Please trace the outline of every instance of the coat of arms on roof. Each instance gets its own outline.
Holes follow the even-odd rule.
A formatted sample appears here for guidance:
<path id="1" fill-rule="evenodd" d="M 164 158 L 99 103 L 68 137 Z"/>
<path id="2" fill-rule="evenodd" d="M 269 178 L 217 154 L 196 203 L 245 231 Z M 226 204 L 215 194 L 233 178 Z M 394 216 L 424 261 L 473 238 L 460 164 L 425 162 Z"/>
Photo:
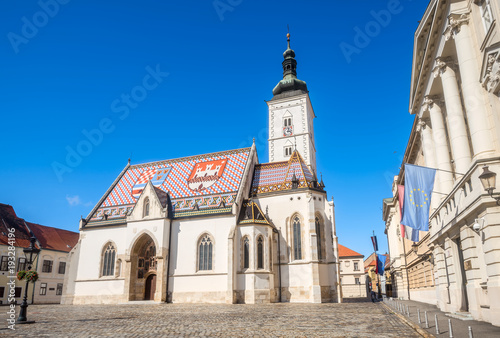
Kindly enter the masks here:
<path id="1" fill-rule="evenodd" d="M 208 161 L 199 163 L 195 165 L 187 181 L 189 189 L 198 192 L 203 190 L 211 186 L 217 182 L 221 178 L 225 168 L 228 159 L 224 159 Z"/>
<path id="2" fill-rule="evenodd" d="M 144 188 L 150 179 L 154 187 L 160 187 L 168 176 L 171 169 L 169 166 L 165 168 L 153 168 L 145 170 L 141 175 L 132 188 L 132 196 L 136 199 L 138 199 Z"/>

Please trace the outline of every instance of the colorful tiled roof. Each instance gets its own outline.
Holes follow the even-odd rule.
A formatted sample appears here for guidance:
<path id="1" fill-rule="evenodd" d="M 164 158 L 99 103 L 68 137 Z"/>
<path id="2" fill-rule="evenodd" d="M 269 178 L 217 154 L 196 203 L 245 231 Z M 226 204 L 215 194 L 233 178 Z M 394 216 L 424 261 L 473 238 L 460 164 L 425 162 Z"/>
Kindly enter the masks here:
<path id="1" fill-rule="evenodd" d="M 318 188 L 316 180 L 306 164 L 298 152 L 295 150 L 288 161 L 268 163 L 256 165 L 253 178 L 252 187 L 252 195 L 292 189 L 294 176 L 298 181 L 297 188 Z"/>
<path id="2" fill-rule="evenodd" d="M 103 220 L 106 213 L 108 220 L 116 220 L 125 219 L 132 209 L 148 181 L 152 183 L 155 188 L 169 194 L 171 200 L 174 217 L 192 216 L 202 214 L 229 212 L 236 197 L 249 156 L 251 148 L 234 150 L 136 165 L 128 166 L 99 203 L 98 207 L 93 210 L 87 219 L 91 222 L 98 222 Z"/>
<path id="3" fill-rule="evenodd" d="M 363 257 L 365 256 L 352 250 L 346 247 L 339 244 L 338 243 L 338 247 L 339 257 Z"/>
<path id="4" fill-rule="evenodd" d="M 30 236 L 29 231 L 31 230 L 36 238 L 42 249 L 54 250 L 59 251 L 68 252 L 77 244 L 79 237 L 78 233 L 28 222 L 18 217 L 15 213 L 12 207 L 4 204 L 0 204 L 0 244 L 9 245 L 9 240 L 8 235 L 10 229 L 14 228 L 15 246 L 25 248 L 30 245 Z"/>

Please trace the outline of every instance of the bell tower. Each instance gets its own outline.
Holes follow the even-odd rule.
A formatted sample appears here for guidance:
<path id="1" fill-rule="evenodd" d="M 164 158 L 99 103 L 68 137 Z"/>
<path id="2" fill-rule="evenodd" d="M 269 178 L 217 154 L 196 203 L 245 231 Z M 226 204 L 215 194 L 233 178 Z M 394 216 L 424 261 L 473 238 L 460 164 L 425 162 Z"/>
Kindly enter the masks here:
<path id="1" fill-rule="evenodd" d="M 287 48 L 283 54 L 284 60 L 282 63 L 283 71 L 283 79 L 277 84 L 273 90 L 273 98 L 267 102 L 269 111 L 269 162 L 287 161 L 296 148 L 306 163 L 315 174 L 316 172 L 316 153 L 314 137 L 313 120 L 315 116 L 310 100 L 306 83 L 297 78 L 295 53 L 290 47 L 290 35 L 288 32 L 287 37 Z"/>

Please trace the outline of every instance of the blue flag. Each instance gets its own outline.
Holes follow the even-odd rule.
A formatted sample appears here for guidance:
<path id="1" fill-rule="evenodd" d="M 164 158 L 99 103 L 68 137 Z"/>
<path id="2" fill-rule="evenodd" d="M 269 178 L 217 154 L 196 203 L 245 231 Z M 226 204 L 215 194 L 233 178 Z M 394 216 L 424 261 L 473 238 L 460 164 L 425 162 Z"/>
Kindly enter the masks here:
<path id="1" fill-rule="evenodd" d="M 377 261 L 377 271 L 379 275 L 383 275 L 384 274 L 384 270 L 386 261 L 386 256 L 384 255 L 378 254 Z"/>
<path id="2" fill-rule="evenodd" d="M 405 180 L 403 214 L 401 224 L 402 224 L 421 231 L 428 231 L 429 217 L 429 211 L 436 170 L 428 168 L 413 165 L 405 164 Z"/>
<path id="3" fill-rule="evenodd" d="M 372 236 L 371 238 L 374 250 L 374 251 L 378 251 L 378 245 L 377 241 L 376 236 Z"/>

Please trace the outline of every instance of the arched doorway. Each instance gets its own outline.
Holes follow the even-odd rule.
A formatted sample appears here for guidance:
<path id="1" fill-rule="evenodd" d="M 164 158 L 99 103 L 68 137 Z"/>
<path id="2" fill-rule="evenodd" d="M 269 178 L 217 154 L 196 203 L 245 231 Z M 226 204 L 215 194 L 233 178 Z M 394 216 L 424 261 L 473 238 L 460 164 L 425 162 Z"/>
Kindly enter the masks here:
<path id="1" fill-rule="evenodd" d="M 158 271 L 158 260 L 156 244 L 152 237 L 148 234 L 144 234 L 138 238 L 131 251 L 130 260 L 129 300 L 154 300 L 156 294 L 159 298 L 163 297 L 160 294 L 162 282 L 161 278 L 162 268 Z M 159 273 L 161 277 L 157 277 Z"/>
<path id="2" fill-rule="evenodd" d="M 145 289 L 144 300 L 154 300 L 154 296 L 156 288 L 156 274 L 152 274 L 148 276 L 145 283 Z"/>

